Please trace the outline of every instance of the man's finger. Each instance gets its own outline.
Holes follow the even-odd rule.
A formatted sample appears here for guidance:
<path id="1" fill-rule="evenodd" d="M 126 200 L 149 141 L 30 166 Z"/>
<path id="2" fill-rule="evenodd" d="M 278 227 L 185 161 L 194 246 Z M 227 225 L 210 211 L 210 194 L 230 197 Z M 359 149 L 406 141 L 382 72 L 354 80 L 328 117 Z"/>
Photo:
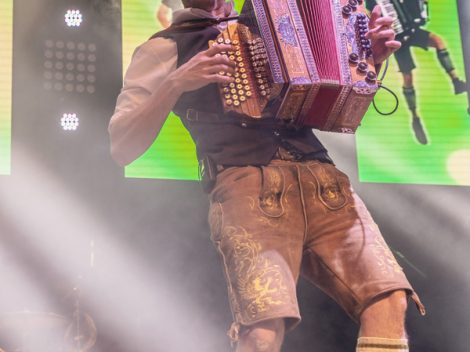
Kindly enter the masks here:
<path id="1" fill-rule="evenodd" d="M 234 67 L 222 64 L 218 64 L 220 65 L 211 65 L 208 69 L 208 73 L 213 74 L 221 72 L 230 73 L 232 74 L 236 72 L 235 71 Z"/>
<path id="2" fill-rule="evenodd" d="M 218 55 L 220 56 L 214 56 L 208 59 L 208 64 L 213 65 L 223 64 L 228 66 L 235 67 L 236 65 L 236 63 L 229 59 L 227 56 L 223 55 Z"/>
<path id="3" fill-rule="evenodd" d="M 385 46 L 395 51 L 399 49 L 400 49 L 401 45 L 402 46 L 401 42 L 393 40 L 385 42 Z"/>
<path id="4" fill-rule="evenodd" d="M 234 78 L 218 74 L 213 74 L 208 77 L 209 83 L 213 83 L 228 84 L 234 82 Z"/>
<path id="5" fill-rule="evenodd" d="M 388 30 L 383 30 L 373 33 L 375 32 L 369 32 L 366 34 L 366 38 L 372 38 L 372 36 L 374 40 L 384 39 L 389 40 L 393 40 L 395 37 L 395 31 L 391 29 L 386 29 Z"/>
<path id="6" fill-rule="evenodd" d="M 376 22 L 381 16 L 382 15 L 380 6 L 378 5 L 376 5 L 372 11 L 370 21 L 371 27 L 374 27 Z"/>
<path id="7" fill-rule="evenodd" d="M 232 45 L 222 44 L 218 44 L 211 46 L 209 49 L 204 52 L 205 54 L 206 55 L 210 57 L 214 56 L 223 52 L 231 51 L 235 50 L 234 49 Z"/>

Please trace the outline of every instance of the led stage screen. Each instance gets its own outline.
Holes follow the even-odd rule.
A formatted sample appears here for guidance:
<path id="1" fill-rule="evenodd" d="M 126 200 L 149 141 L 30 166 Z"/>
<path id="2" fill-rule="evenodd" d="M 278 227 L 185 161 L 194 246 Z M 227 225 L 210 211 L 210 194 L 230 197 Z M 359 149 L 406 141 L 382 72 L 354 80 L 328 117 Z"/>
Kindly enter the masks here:
<path id="1" fill-rule="evenodd" d="M 395 58 L 391 57 L 389 70 L 384 84 L 399 95 L 400 105 L 396 113 L 389 117 L 382 117 L 371 107 L 357 134 L 357 146 L 360 181 L 367 182 L 466 185 L 470 185 L 470 118 L 467 114 L 467 100 L 465 94 L 454 96 L 452 85 L 445 72 L 441 67 L 434 50 L 425 51 L 419 48 L 411 48 L 412 55 L 417 67 L 413 74 L 417 105 L 417 112 L 420 117 L 429 144 L 423 145 L 417 141 L 412 126 L 411 114 L 402 93 L 403 78 L 398 69 Z M 177 117 L 172 115 L 167 121 L 157 141 L 142 157 L 126 168 L 126 177 L 183 179 L 188 180 L 197 179 L 197 163 L 193 143 Z M 157 10 L 160 6 L 160 0 L 122 0 L 123 17 L 123 54 L 124 70 L 126 70 L 134 49 L 161 28 L 156 16 Z M 440 0 L 433 0 L 430 5 L 430 21 L 422 28 L 437 34 L 443 40 L 459 75 L 464 79 L 464 67 L 456 1 Z M 378 107 L 384 110 L 393 108 L 393 101 L 390 95 L 381 90 L 376 99 Z M 241 8 L 243 1 L 236 1 L 237 9 Z"/>
<path id="2" fill-rule="evenodd" d="M 0 3 L 0 175 L 9 175 L 11 167 L 11 117 L 11 108 L 12 104 L 11 100 L 12 84 L 12 52 L 13 0 L 2 0 Z"/>
<path id="3" fill-rule="evenodd" d="M 466 94 L 455 95 L 453 86 L 445 71 L 441 66 L 434 49 L 427 51 L 420 48 L 412 47 L 411 52 L 416 68 L 412 73 L 416 97 L 417 114 L 419 115 L 428 144 L 419 144 L 412 126 L 412 116 L 402 91 L 403 83 L 403 75 L 399 71 L 396 58 L 392 57 L 390 61 L 390 68 L 383 84 L 395 91 L 401 100 L 398 111 L 390 117 L 381 117 L 371 108 L 357 134 L 357 146 L 360 181 L 370 182 L 455 185 L 470 185 L 470 117 L 467 113 L 468 103 Z M 453 0 L 429 0 L 429 21 L 424 28 L 441 38 L 449 53 L 458 75 L 464 80 L 465 70 L 460 36 L 457 1 Z M 393 106 L 391 96 L 381 90 L 376 99 L 378 106 L 388 111 Z"/>

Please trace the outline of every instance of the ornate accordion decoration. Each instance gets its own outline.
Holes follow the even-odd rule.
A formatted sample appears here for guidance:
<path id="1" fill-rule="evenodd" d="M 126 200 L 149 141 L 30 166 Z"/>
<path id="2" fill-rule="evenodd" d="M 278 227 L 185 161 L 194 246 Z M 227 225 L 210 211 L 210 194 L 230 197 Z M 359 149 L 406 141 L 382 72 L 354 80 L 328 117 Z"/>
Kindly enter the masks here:
<path id="1" fill-rule="evenodd" d="M 378 89 L 377 75 L 375 70 L 370 41 L 365 36 L 369 28 L 363 0 L 246 0 L 238 23 L 230 25 L 211 45 L 218 43 L 232 44 L 235 50 L 226 54 L 237 63 L 234 83 L 220 86 L 225 111 L 260 119 L 267 117 L 297 126 L 307 126 L 321 130 L 354 134 Z"/>
<path id="2" fill-rule="evenodd" d="M 409 0 L 404 2 L 401 0 L 375 0 L 380 7 L 384 16 L 389 16 L 394 19 L 393 28 L 397 35 L 397 39 L 401 40 L 402 42 L 406 42 L 417 28 L 423 25 L 427 22 L 428 18 L 427 3 L 423 0 Z"/>

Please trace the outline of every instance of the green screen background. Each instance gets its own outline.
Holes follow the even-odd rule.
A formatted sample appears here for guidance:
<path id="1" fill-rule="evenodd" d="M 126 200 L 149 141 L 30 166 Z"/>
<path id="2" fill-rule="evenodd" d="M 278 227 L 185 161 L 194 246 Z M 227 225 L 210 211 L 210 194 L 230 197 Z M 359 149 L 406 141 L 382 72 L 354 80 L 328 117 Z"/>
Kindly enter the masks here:
<path id="1" fill-rule="evenodd" d="M 12 32 L 13 10 L 13 0 L 1 0 L 0 3 L 0 175 L 6 175 L 10 174 L 11 168 L 11 102 L 12 80 Z"/>
<path id="2" fill-rule="evenodd" d="M 390 68 L 384 83 L 399 95 L 400 106 L 397 112 L 390 117 L 382 117 L 371 108 L 357 134 L 357 146 L 359 173 L 360 180 L 364 182 L 470 185 L 470 118 L 467 114 L 467 101 L 465 95 L 455 96 L 449 79 L 441 68 L 433 50 L 427 51 L 413 47 L 413 53 L 418 67 L 414 72 L 418 101 L 418 110 L 426 129 L 430 143 L 424 147 L 415 141 L 411 127 L 411 118 L 401 93 L 402 79 L 394 59 L 390 59 Z M 191 180 L 197 179 L 197 164 L 194 145 L 190 137 L 176 116 L 170 115 L 157 141 L 143 156 L 127 167 L 125 173 L 127 177 Z M 160 5 L 160 0 L 122 0 L 123 14 L 123 42 L 124 70 L 127 68 L 134 49 L 160 29 L 155 17 L 156 8 Z M 440 35 L 446 43 L 458 72 L 463 78 L 464 68 L 456 1 L 442 0 L 432 0 L 431 5 L 431 20 L 425 28 Z M 376 101 L 379 107 L 385 110 L 392 107 L 392 98 L 383 91 L 378 94 Z M 236 1 L 239 10 L 243 1 Z"/>

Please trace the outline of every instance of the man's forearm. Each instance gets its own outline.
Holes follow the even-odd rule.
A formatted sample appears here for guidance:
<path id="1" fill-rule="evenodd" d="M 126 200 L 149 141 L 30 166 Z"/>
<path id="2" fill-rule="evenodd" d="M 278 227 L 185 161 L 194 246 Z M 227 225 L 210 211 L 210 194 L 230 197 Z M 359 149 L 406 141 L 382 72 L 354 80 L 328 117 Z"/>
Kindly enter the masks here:
<path id="1" fill-rule="evenodd" d="M 168 115 L 171 111 L 181 95 L 181 90 L 177 88 L 177 83 L 169 77 L 147 100 L 134 110 L 127 113 L 118 115 L 112 118 L 109 126 L 109 130 L 111 141 L 111 153 L 113 158 L 119 165 L 124 166 L 132 162 L 145 152 L 152 144 L 157 137 Z"/>

